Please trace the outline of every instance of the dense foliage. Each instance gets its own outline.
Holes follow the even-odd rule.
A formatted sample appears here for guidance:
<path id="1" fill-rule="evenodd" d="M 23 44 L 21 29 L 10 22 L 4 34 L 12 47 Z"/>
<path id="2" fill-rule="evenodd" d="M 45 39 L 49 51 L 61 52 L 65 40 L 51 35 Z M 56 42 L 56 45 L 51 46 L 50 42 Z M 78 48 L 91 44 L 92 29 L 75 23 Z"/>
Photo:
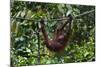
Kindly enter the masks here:
<path id="1" fill-rule="evenodd" d="M 95 10 L 95 7 L 93 6 L 73 5 L 59 4 L 53 3 L 55 4 L 49 3 L 43 3 L 31 2 L 27 2 L 15 1 L 11 7 L 11 44 L 11 65 L 12 67 L 16 67 L 24 65 L 29 65 L 46 64 L 55 64 L 80 62 L 87 62 L 94 61 L 95 59 L 95 12 L 90 13 L 83 16 L 78 17 L 80 18 L 75 18 L 73 21 L 72 29 L 72 33 L 70 39 L 70 40 L 65 49 L 63 52 L 59 53 L 50 52 L 45 46 L 43 36 L 41 32 L 39 32 L 39 27 L 38 29 L 39 21 L 42 17 L 44 17 L 46 21 L 47 19 L 46 26 L 46 30 L 48 34 L 49 38 L 52 38 L 53 34 L 52 34 L 61 21 L 57 21 L 56 19 L 58 19 L 64 16 L 66 16 L 66 14 L 69 10 L 73 12 L 72 13 L 73 17 L 75 17 L 83 13 L 91 10 Z M 25 19 L 26 18 L 28 19 Z"/>

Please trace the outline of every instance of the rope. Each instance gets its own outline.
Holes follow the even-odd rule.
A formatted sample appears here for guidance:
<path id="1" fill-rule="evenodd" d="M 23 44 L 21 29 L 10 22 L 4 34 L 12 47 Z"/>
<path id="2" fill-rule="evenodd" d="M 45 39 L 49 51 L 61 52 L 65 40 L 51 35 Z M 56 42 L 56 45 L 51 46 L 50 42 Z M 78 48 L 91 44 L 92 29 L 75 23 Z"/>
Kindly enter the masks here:
<path id="1" fill-rule="evenodd" d="M 33 21 L 40 22 L 40 20 L 36 20 L 29 18 L 16 17 L 12 17 L 10 18 L 17 19 L 26 20 Z M 89 10 L 91 11 L 87 11 L 83 13 L 78 15 L 79 16 L 75 16 L 75 18 L 79 18 L 80 17 L 91 13 L 95 11 L 96 10 Z M 67 20 L 66 18 L 58 18 L 58 19 L 46 20 L 44 21 L 47 22 L 56 21 Z"/>

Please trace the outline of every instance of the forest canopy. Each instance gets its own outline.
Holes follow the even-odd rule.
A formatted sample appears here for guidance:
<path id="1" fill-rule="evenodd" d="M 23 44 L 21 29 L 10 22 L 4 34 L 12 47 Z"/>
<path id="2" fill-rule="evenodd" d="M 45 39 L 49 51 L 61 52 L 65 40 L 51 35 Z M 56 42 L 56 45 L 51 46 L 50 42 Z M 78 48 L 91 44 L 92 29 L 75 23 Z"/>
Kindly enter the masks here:
<path id="1" fill-rule="evenodd" d="M 66 63 L 83 62 L 88 62 L 95 61 L 95 6 L 76 5 L 67 4 L 55 3 L 48 3 L 30 2 L 18 1 L 14 1 L 14 2 L 11 6 L 11 11 L 10 16 L 11 14 L 11 20 L 10 24 L 11 28 L 11 65 L 12 67 L 16 67 L 25 65 L 29 65 L 46 64 L 59 64 Z M 53 38 L 53 34 L 57 26 L 59 27 L 61 24 L 58 23 L 65 21 L 63 20 L 59 21 L 57 21 L 63 17 L 66 17 L 68 11 L 70 11 L 72 16 L 73 16 L 73 20 L 72 27 L 71 26 L 72 31 L 70 39 L 67 45 L 62 53 L 55 53 L 47 49 L 44 43 L 43 35 L 42 34 L 39 30 L 40 19 L 43 17 L 45 21 L 45 28 L 49 38 Z"/>

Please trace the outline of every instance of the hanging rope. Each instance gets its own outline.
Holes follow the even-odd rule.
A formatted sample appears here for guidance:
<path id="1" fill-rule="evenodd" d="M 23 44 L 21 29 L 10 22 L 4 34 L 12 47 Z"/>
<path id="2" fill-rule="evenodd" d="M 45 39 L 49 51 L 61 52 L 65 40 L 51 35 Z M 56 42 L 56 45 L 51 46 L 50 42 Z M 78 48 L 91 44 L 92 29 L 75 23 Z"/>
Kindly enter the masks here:
<path id="1" fill-rule="evenodd" d="M 76 18 L 89 14 L 93 12 L 95 12 L 95 10 L 89 10 L 91 11 L 87 11 L 75 17 Z"/>
<path id="2" fill-rule="evenodd" d="M 38 58 L 37 61 L 38 59 L 38 64 L 40 64 L 40 37 L 39 32 L 37 32 L 38 44 Z M 36 27 L 37 25 L 37 29 L 39 29 L 39 26 L 37 22 Z"/>
<path id="3" fill-rule="evenodd" d="M 19 19 L 32 21 L 40 22 L 40 20 L 36 20 L 29 18 L 16 17 L 10 17 L 14 19 Z M 78 15 L 79 16 L 75 16 L 74 18 L 78 18 L 85 15 L 89 14 L 93 12 L 95 12 L 95 10 L 89 10 L 91 11 L 87 11 Z M 57 21 L 66 20 L 66 18 L 58 18 L 58 19 L 46 20 L 44 21 L 46 22 Z"/>

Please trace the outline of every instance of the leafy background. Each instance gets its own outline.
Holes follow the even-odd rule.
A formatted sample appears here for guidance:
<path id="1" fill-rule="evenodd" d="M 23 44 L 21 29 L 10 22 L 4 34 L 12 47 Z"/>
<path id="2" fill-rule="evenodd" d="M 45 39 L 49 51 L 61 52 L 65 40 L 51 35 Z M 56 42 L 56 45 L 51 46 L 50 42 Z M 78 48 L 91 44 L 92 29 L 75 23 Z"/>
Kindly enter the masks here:
<path id="1" fill-rule="evenodd" d="M 55 53 L 50 51 L 46 48 L 44 43 L 43 42 L 43 36 L 41 32 L 39 32 L 39 27 L 38 29 L 39 21 L 42 17 L 46 18 L 44 19 L 49 21 L 44 23 L 46 23 L 46 30 L 48 34 L 49 38 L 53 38 L 52 37 L 54 30 L 60 24 L 58 24 L 60 21 L 55 20 L 64 16 L 66 16 L 66 14 L 68 10 L 72 11 L 72 13 L 73 17 L 77 16 L 87 11 L 94 10 L 95 10 L 95 6 L 76 5 L 59 4 L 55 3 L 47 3 L 31 2 L 17 1 L 13 1 L 15 2 L 11 3 L 11 24 L 10 22 L 11 30 L 11 66 L 13 67 L 17 67 L 25 65 L 30 65 L 47 64 L 59 64 L 66 63 L 83 62 L 88 62 L 95 61 L 95 12 L 93 12 L 89 14 L 85 15 L 73 20 L 72 30 L 72 34 L 71 35 L 70 40 L 65 49 L 62 53 Z M 26 18 L 28 19 L 23 19 Z"/>

